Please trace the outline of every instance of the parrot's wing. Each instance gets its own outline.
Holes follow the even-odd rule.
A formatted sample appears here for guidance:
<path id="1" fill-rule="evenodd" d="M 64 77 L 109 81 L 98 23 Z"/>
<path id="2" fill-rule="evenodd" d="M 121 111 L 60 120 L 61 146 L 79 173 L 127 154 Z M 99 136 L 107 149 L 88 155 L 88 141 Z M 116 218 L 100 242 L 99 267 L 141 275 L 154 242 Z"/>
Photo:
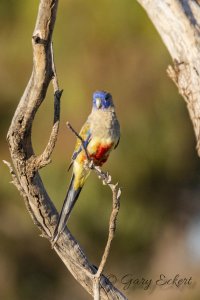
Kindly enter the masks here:
<path id="1" fill-rule="evenodd" d="M 81 129 L 80 133 L 79 134 L 82 139 L 83 139 L 85 148 L 87 148 L 88 145 L 90 141 L 91 135 L 90 126 L 89 122 L 86 122 Z M 72 166 L 74 161 L 77 157 L 80 152 L 81 152 L 82 148 L 82 143 L 80 139 L 77 139 L 75 147 L 75 149 L 72 156 L 70 166 L 69 164 L 68 171 L 69 171 L 71 167 Z"/>

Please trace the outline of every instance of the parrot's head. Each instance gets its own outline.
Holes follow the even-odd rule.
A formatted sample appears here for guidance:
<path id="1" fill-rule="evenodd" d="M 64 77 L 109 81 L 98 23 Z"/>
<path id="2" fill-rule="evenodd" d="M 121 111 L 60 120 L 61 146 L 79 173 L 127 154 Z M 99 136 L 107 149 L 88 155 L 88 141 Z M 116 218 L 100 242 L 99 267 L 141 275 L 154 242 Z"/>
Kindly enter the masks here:
<path id="1" fill-rule="evenodd" d="M 100 109 L 105 110 L 110 109 L 114 107 L 112 99 L 112 95 L 109 93 L 105 91 L 95 91 L 93 95 L 93 108 L 98 109 Z"/>

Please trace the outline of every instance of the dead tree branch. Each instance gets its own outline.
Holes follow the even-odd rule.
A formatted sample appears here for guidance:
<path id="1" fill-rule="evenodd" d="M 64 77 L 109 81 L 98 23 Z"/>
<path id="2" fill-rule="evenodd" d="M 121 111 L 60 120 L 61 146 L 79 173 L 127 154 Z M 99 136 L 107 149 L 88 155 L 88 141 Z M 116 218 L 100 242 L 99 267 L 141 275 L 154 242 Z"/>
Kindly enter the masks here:
<path id="1" fill-rule="evenodd" d="M 179 92 L 183 97 L 185 99 L 191 120 L 193 124 L 195 134 L 197 142 L 197 152 L 200 157 L 200 61 L 199 57 L 200 45 L 200 6 L 199 1 L 191 0 L 137 0 L 143 7 L 159 33 L 174 62 L 174 66 L 169 66 L 167 70 L 168 74 L 178 87 Z"/>
<path id="2" fill-rule="evenodd" d="M 52 35 L 56 18 L 58 0 L 40 0 L 40 2 L 37 19 L 32 39 L 33 53 L 33 68 L 31 76 L 26 88 L 13 117 L 8 133 L 7 138 L 12 159 L 15 171 L 14 171 L 9 163 L 7 163 L 13 178 L 14 183 L 22 194 L 29 212 L 34 222 L 42 232 L 42 235 L 51 240 L 58 218 L 58 214 L 44 186 L 38 171 L 42 167 L 46 166 L 50 161 L 50 157 L 55 146 L 59 128 L 60 108 L 60 98 L 62 93 L 59 89 L 53 56 L 52 39 Z M 67 228 L 62 234 L 54 248 L 58 255 L 75 278 L 89 293 L 93 295 L 93 276 L 96 272 L 95 267 L 90 264 L 86 256 L 80 246 Z M 54 90 L 54 120 L 52 129 L 49 140 L 42 154 L 36 156 L 32 146 L 31 133 L 33 120 L 45 97 L 50 81 L 52 81 Z M 100 282 L 101 287 L 100 292 L 101 299 L 127 299 L 124 295 L 114 287 L 108 279 L 102 275 Z"/>

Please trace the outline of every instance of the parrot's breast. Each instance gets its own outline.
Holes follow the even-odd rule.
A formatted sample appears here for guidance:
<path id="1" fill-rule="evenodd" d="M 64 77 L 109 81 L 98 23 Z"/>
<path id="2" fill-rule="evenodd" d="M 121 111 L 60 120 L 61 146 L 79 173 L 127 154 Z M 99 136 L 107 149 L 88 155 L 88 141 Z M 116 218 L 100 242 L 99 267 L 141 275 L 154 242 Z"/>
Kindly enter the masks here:
<path id="1" fill-rule="evenodd" d="M 112 139 L 110 138 L 104 139 L 100 139 L 96 137 L 90 141 L 90 142 L 87 149 L 90 156 L 93 160 L 95 164 L 100 166 L 107 161 L 109 155 L 111 150 L 113 149 L 114 144 Z"/>
<path id="2" fill-rule="evenodd" d="M 97 148 L 96 146 L 96 151 L 91 154 L 90 155 L 90 156 L 93 160 L 95 164 L 100 166 L 107 161 L 109 154 L 112 148 L 113 144 L 98 144 Z"/>
<path id="3" fill-rule="evenodd" d="M 113 109 L 111 110 L 99 110 L 93 111 L 88 118 L 87 123 L 89 126 L 90 138 L 87 146 L 87 150 L 89 155 L 95 164 L 95 165 L 102 166 L 106 162 L 111 151 L 117 144 L 119 140 L 120 134 L 120 129 L 118 121 L 115 113 Z M 82 149 L 77 157 L 77 162 L 82 166 L 83 162 L 87 159 L 85 153 Z"/>
<path id="4" fill-rule="evenodd" d="M 118 121 L 115 112 L 111 110 L 106 111 L 99 110 L 92 112 L 88 119 L 90 124 L 90 126 L 91 136 L 95 138 L 99 138 L 103 144 L 105 140 L 106 145 L 110 142 L 107 140 L 110 140 L 112 144 L 113 143 L 117 142 L 119 138 L 120 134 L 120 129 Z"/>
<path id="5" fill-rule="evenodd" d="M 87 148 L 89 154 L 93 160 L 95 164 L 100 166 L 106 162 L 111 151 L 115 146 L 119 140 L 120 132 L 119 124 L 114 111 L 112 110 L 102 111 L 104 110 L 96 110 L 98 111 L 93 111 L 89 118 L 90 125 L 91 139 L 89 143 Z"/>

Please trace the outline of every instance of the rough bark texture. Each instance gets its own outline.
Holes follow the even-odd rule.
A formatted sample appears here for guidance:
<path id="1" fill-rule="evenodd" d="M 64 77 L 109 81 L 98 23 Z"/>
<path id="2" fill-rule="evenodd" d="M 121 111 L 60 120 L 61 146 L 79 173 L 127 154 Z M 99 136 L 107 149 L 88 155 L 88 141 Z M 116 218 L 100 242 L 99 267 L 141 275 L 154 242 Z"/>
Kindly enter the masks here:
<path id="1" fill-rule="evenodd" d="M 51 239 L 58 218 L 58 214 L 44 187 L 38 171 L 39 169 L 49 163 L 51 154 L 55 145 L 58 131 L 60 106 L 59 105 L 61 93 L 59 90 L 55 91 L 55 100 L 54 123 L 48 144 L 43 153 L 39 156 L 35 156 L 32 146 L 31 137 L 32 123 L 36 113 L 45 97 L 48 86 L 54 75 L 54 67 L 52 64 L 52 52 L 51 41 L 56 15 L 58 0 L 40 0 L 38 15 L 35 28 L 32 39 L 33 49 L 33 69 L 31 77 L 17 108 L 7 135 L 11 155 L 16 174 L 11 170 L 13 177 L 13 181 L 23 196 L 28 209 L 35 223 L 40 229 L 44 237 Z M 79 283 L 91 294 L 93 294 L 93 274 L 96 273 L 96 268 L 89 263 L 84 253 L 79 245 L 67 228 L 62 234 L 54 249 L 58 255 Z M 109 281 L 103 274 L 100 281 L 100 291 L 101 299 L 126 299 Z"/>
<path id="2" fill-rule="evenodd" d="M 145 10 L 158 31 L 174 62 L 174 66 L 168 66 L 168 73 L 177 86 L 180 93 L 186 101 L 188 110 L 192 121 L 197 142 L 197 152 L 200 157 L 200 8 L 199 1 L 191 0 L 138 0 Z"/>

